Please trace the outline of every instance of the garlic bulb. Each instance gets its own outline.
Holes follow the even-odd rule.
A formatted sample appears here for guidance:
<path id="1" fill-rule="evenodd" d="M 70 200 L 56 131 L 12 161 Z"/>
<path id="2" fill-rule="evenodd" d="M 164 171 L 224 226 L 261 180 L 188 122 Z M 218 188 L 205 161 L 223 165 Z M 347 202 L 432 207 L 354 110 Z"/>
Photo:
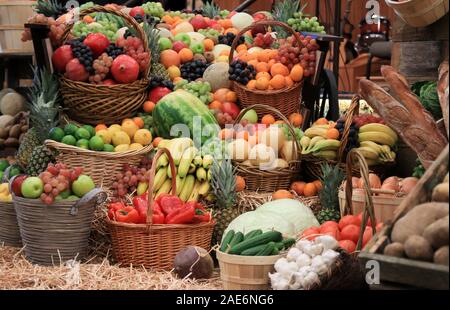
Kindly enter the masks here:
<path id="1" fill-rule="evenodd" d="M 296 265 L 297 263 L 298 268 L 311 265 L 311 258 L 306 254 L 303 253 L 299 255 L 296 260 Z"/>
<path id="2" fill-rule="evenodd" d="M 324 251 L 331 249 L 334 250 L 338 248 L 339 247 L 339 243 L 331 236 L 327 235 L 323 235 L 316 238 L 315 241 L 316 244 L 322 244 L 323 246 Z"/>
<path id="3" fill-rule="evenodd" d="M 286 257 L 289 262 L 295 262 L 299 256 L 299 255 L 304 254 L 298 248 L 294 247 L 288 251 L 288 252 Z"/>

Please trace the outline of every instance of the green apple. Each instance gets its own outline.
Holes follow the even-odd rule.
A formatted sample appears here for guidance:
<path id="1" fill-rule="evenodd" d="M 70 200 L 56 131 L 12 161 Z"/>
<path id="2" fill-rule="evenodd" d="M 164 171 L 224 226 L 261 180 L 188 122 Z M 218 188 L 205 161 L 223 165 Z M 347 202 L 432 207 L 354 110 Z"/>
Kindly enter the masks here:
<path id="1" fill-rule="evenodd" d="M 9 166 L 9 162 L 5 159 L 1 160 L 0 161 L 0 171 L 2 172 L 6 170 Z"/>
<path id="2" fill-rule="evenodd" d="M 172 49 L 173 45 L 170 39 L 166 38 L 160 38 L 158 42 L 159 43 L 160 51 L 169 50 L 167 49 Z"/>
<path id="3" fill-rule="evenodd" d="M 69 124 L 71 123 L 67 124 L 64 128 L 65 135 L 70 135 L 74 136 L 78 128 L 75 124 Z"/>
<path id="4" fill-rule="evenodd" d="M 77 197 L 81 198 L 86 194 L 95 188 L 95 184 L 94 182 L 89 176 L 85 175 L 80 175 L 77 180 L 74 181 L 72 185 L 72 191 Z"/>
<path id="5" fill-rule="evenodd" d="M 189 46 L 191 43 L 191 39 L 189 35 L 185 33 L 181 33 L 177 34 L 174 38 L 174 41 L 181 41 L 187 45 Z"/>
<path id="6" fill-rule="evenodd" d="M 78 139 L 85 139 L 89 140 L 91 136 L 88 130 L 84 128 L 80 128 L 76 131 L 75 136 Z"/>
<path id="7" fill-rule="evenodd" d="M 64 199 L 63 198 L 61 195 L 57 195 L 55 198 L 55 201 L 58 202 Z"/>
<path id="8" fill-rule="evenodd" d="M 44 188 L 44 184 L 42 180 L 40 178 L 36 177 L 29 177 L 22 183 L 21 187 L 21 191 L 24 198 L 33 199 L 39 198 L 43 192 Z"/>
<path id="9" fill-rule="evenodd" d="M 253 109 L 251 109 L 246 112 L 242 118 L 242 120 L 247 120 L 249 124 L 254 124 L 258 122 L 258 117 L 257 112 Z"/>
<path id="10" fill-rule="evenodd" d="M 0 171 L 0 183 L 4 181 L 2 181 L 4 174 L 4 172 L 2 171 Z"/>
<path id="11" fill-rule="evenodd" d="M 17 165 L 13 165 L 13 167 L 12 165 L 9 171 L 9 178 L 13 178 L 11 177 L 18 175 L 22 173 L 22 169 Z"/>
<path id="12" fill-rule="evenodd" d="M 89 125 L 83 125 L 82 128 L 87 129 L 90 134 L 91 137 L 95 136 L 96 134 L 95 128 L 93 126 Z"/>
<path id="13" fill-rule="evenodd" d="M 75 146 L 77 141 L 75 137 L 72 135 L 68 135 L 64 136 L 61 142 L 65 144 Z"/>
<path id="14" fill-rule="evenodd" d="M 98 151 L 103 151 L 104 145 L 103 139 L 101 137 L 97 136 L 93 136 L 89 141 L 89 147 L 91 150 Z"/>
<path id="15" fill-rule="evenodd" d="M 114 152 L 114 146 L 110 144 L 104 144 L 103 151 L 106 152 Z"/>
<path id="16" fill-rule="evenodd" d="M 204 45 L 199 43 L 195 43 L 190 46 L 190 48 L 194 54 L 203 54 L 204 52 Z"/>

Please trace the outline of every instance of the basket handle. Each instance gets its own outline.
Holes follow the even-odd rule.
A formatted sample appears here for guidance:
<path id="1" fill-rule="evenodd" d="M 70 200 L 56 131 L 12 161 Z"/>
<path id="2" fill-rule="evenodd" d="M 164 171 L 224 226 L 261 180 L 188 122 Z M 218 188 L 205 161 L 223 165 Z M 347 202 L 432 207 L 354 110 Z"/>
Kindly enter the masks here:
<path id="1" fill-rule="evenodd" d="M 106 192 L 100 188 L 95 188 L 89 192 L 75 203 L 72 207 L 70 211 L 70 215 L 75 216 L 78 212 L 79 207 L 91 202 L 91 201 L 95 199 L 97 200 L 97 204 L 101 204 L 107 200 L 108 196 Z"/>
<path id="2" fill-rule="evenodd" d="M 281 112 L 274 108 L 270 106 L 261 104 L 254 104 L 243 109 L 235 120 L 234 125 L 235 126 L 240 122 L 245 114 L 250 110 L 256 108 L 264 109 L 269 111 L 275 114 L 285 122 L 285 123 L 288 127 L 288 129 L 292 136 L 294 148 L 293 149 L 293 158 L 295 158 L 295 160 L 298 160 L 300 147 L 296 138 L 296 135 L 293 127 L 290 123 L 289 121 Z"/>
<path id="3" fill-rule="evenodd" d="M 229 57 L 229 64 L 231 64 L 233 60 L 233 58 L 234 52 L 238 44 L 240 38 L 248 31 L 249 31 L 258 26 L 278 26 L 283 28 L 292 34 L 300 44 L 301 45 L 302 45 L 302 41 L 298 33 L 295 31 L 288 25 L 282 22 L 277 21 L 273 20 L 263 20 L 265 21 L 261 21 L 253 23 L 249 26 L 241 30 L 236 36 L 232 44 Z"/>
<path id="4" fill-rule="evenodd" d="M 148 190 L 148 201 L 147 216 L 146 223 L 148 227 L 152 224 L 152 218 L 153 212 L 152 208 L 154 203 L 153 190 L 157 164 L 158 159 L 165 154 L 168 158 L 171 171 L 172 179 L 172 187 L 171 189 L 172 195 L 176 195 L 176 177 L 175 179 L 176 174 L 174 162 L 173 158 L 171 155 L 169 150 L 165 148 L 160 148 L 157 152 L 153 159 L 150 174 Z"/>
<path id="5" fill-rule="evenodd" d="M 360 152 L 354 149 L 349 152 L 347 157 L 346 166 L 346 180 L 345 193 L 346 195 L 345 214 L 350 214 L 352 209 L 352 195 L 353 191 L 352 176 L 352 171 L 355 160 L 359 162 L 360 169 L 360 173 L 363 180 L 365 197 L 364 201 L 363 218 L 361 222 L 361 226 L 356 250 L 359 251 L 362 249 L 362 241 L 364 233 L 369 217 L 370 216 L 373 235 L 377 234 L 376 233 L 376 222 L 373 202 L 372 197 L 372 191 L 370 187 L 369 176 L 369 169 L 366 161 L 364 157 Z"/>
<path id="6" fill-rule="evenodd" d="M 149 52 L 148 44 L 148 40 L 146 35 L 143 29 L 135 19 L 129 15 L 124 13 L 121 11 L 108 7 L 107 7 L 97 5 L 90 8 L 79 11 L 79 20 L 81 20 L 87 15 L 94 13 L 107 13 L 115 15 L 119 17 L 123 18 L 127 25 L 127 26 L 132 27 L 136 30 L 138 37 L 142 40 L 144 49 L 145 52 Z M 75 19 L 71 19 L 67 24 L 64 32 L 61 38 L 61 42 L 65 43 L 75 23 Z M 148 76 L 151 68 L 150 64 L 145 72 L 145 76 Z"/>
<path id="7" fill-rule="evenodd" d="M 353 117 L 359 114 L 360 103 L 360 99 L 359 95 L 355 95 L 352 99 L 351 105 L 350 106 L 345 115 L 345 119 L 344 130 L 342 135 L 341 144 L 338 150 L 338 154 L 337 161 L 338 163 L 342 162 L 343 156 L 346 146 L 348 142 L 348 138 L 350 131 L 351 126 L 353 121 Z"/>

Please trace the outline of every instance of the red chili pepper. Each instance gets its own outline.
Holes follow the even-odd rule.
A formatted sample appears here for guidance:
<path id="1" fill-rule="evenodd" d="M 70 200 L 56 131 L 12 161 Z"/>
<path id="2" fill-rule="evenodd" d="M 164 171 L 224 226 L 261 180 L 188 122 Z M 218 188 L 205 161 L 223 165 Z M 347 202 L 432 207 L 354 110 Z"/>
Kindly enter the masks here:
<path id="1" fill-rule="evenodd" d="M 173 212 L 175 210 L 183 208 L 184 203 L 181 199 L 175 196 L 171 195 L 166 195 L 158 200 L 159 203 L 163 212 L 166 216 Z"/>
<path id="2" fill-rule="evenodd" d="M 117 202 L 115 203 L 111 203 L 108 207 L 108 215 L 109 219 L 114 220 L 115 218 L 115 212 L 120 209 L 124 208 L 126 206 L 121 202 Z"/>
<path id="3" fill-rule="evenodd" d="M 115 212 L 115 217 L 116 221 L 126 223 L 138 223 L 139 221 L 139 213 L 135 210 L 133 206 L 127 206 L 121 209 L 120 209 Z"/>
<path id="4" fill-rule="evenodd" d="M 174 211 L 166 216 L 165 223 L 168 224 L 188 224 L 192 222 L 195 214 L 195 207 L 192 205 L 187 205 L 182 208 L 174 210 Z"/>

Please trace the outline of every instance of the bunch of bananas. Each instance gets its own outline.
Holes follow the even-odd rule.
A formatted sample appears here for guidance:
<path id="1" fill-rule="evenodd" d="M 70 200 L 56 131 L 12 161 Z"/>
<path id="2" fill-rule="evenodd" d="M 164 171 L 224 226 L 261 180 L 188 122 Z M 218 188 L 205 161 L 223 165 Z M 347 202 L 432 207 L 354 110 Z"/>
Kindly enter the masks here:
<path id="1" fill-rule="evenodd" d="M 327 138 L 327 133 L 330 128 L 330 125 L 315 125 L 305 131 L 304 136 L 300 139 L 300 144 L 302 148 L 302 154 L 311 154 L 317 157 L 329 160 L 335 160 L 337 157 L 337 152 L 341 144 L 339 140 Z"/>
<path id="2" fill-rule="evenodd" d="M 210 155 L 201 156 L 200 153 L 190 138 L 177 138 L 170 140 L 161 140 L 158 145 L 158 148 L 165 148 L 169 150 L 173 158 L 176 169 L 176 176 L 172 176 L 168 158 L 165 154 L 159 158 L 156 164 L 157 171 L 155 177 L 153 191 L 156 197 L 164 193 L 170 193 L 172 185 L 172 178 L 176 177 L 176 194 L 182 201 L 198 201 L 200 197 L 208 197 L 210 186 L 211 173 L 209 169 L 213 163 L 213 157 Z"/>
<path id="3" fill-rule="evenodd" d="M 358 149 L 365 158 L 369 166 L 392 162 L 394 162 L 396 158 L 396 153 L 392 149 L 398 140 L 398 136 L 392 129 L 385 125 L 377 123 L 371 123 L 361 127 L 359 131 L 359 140 L 360 146 Z"/>

